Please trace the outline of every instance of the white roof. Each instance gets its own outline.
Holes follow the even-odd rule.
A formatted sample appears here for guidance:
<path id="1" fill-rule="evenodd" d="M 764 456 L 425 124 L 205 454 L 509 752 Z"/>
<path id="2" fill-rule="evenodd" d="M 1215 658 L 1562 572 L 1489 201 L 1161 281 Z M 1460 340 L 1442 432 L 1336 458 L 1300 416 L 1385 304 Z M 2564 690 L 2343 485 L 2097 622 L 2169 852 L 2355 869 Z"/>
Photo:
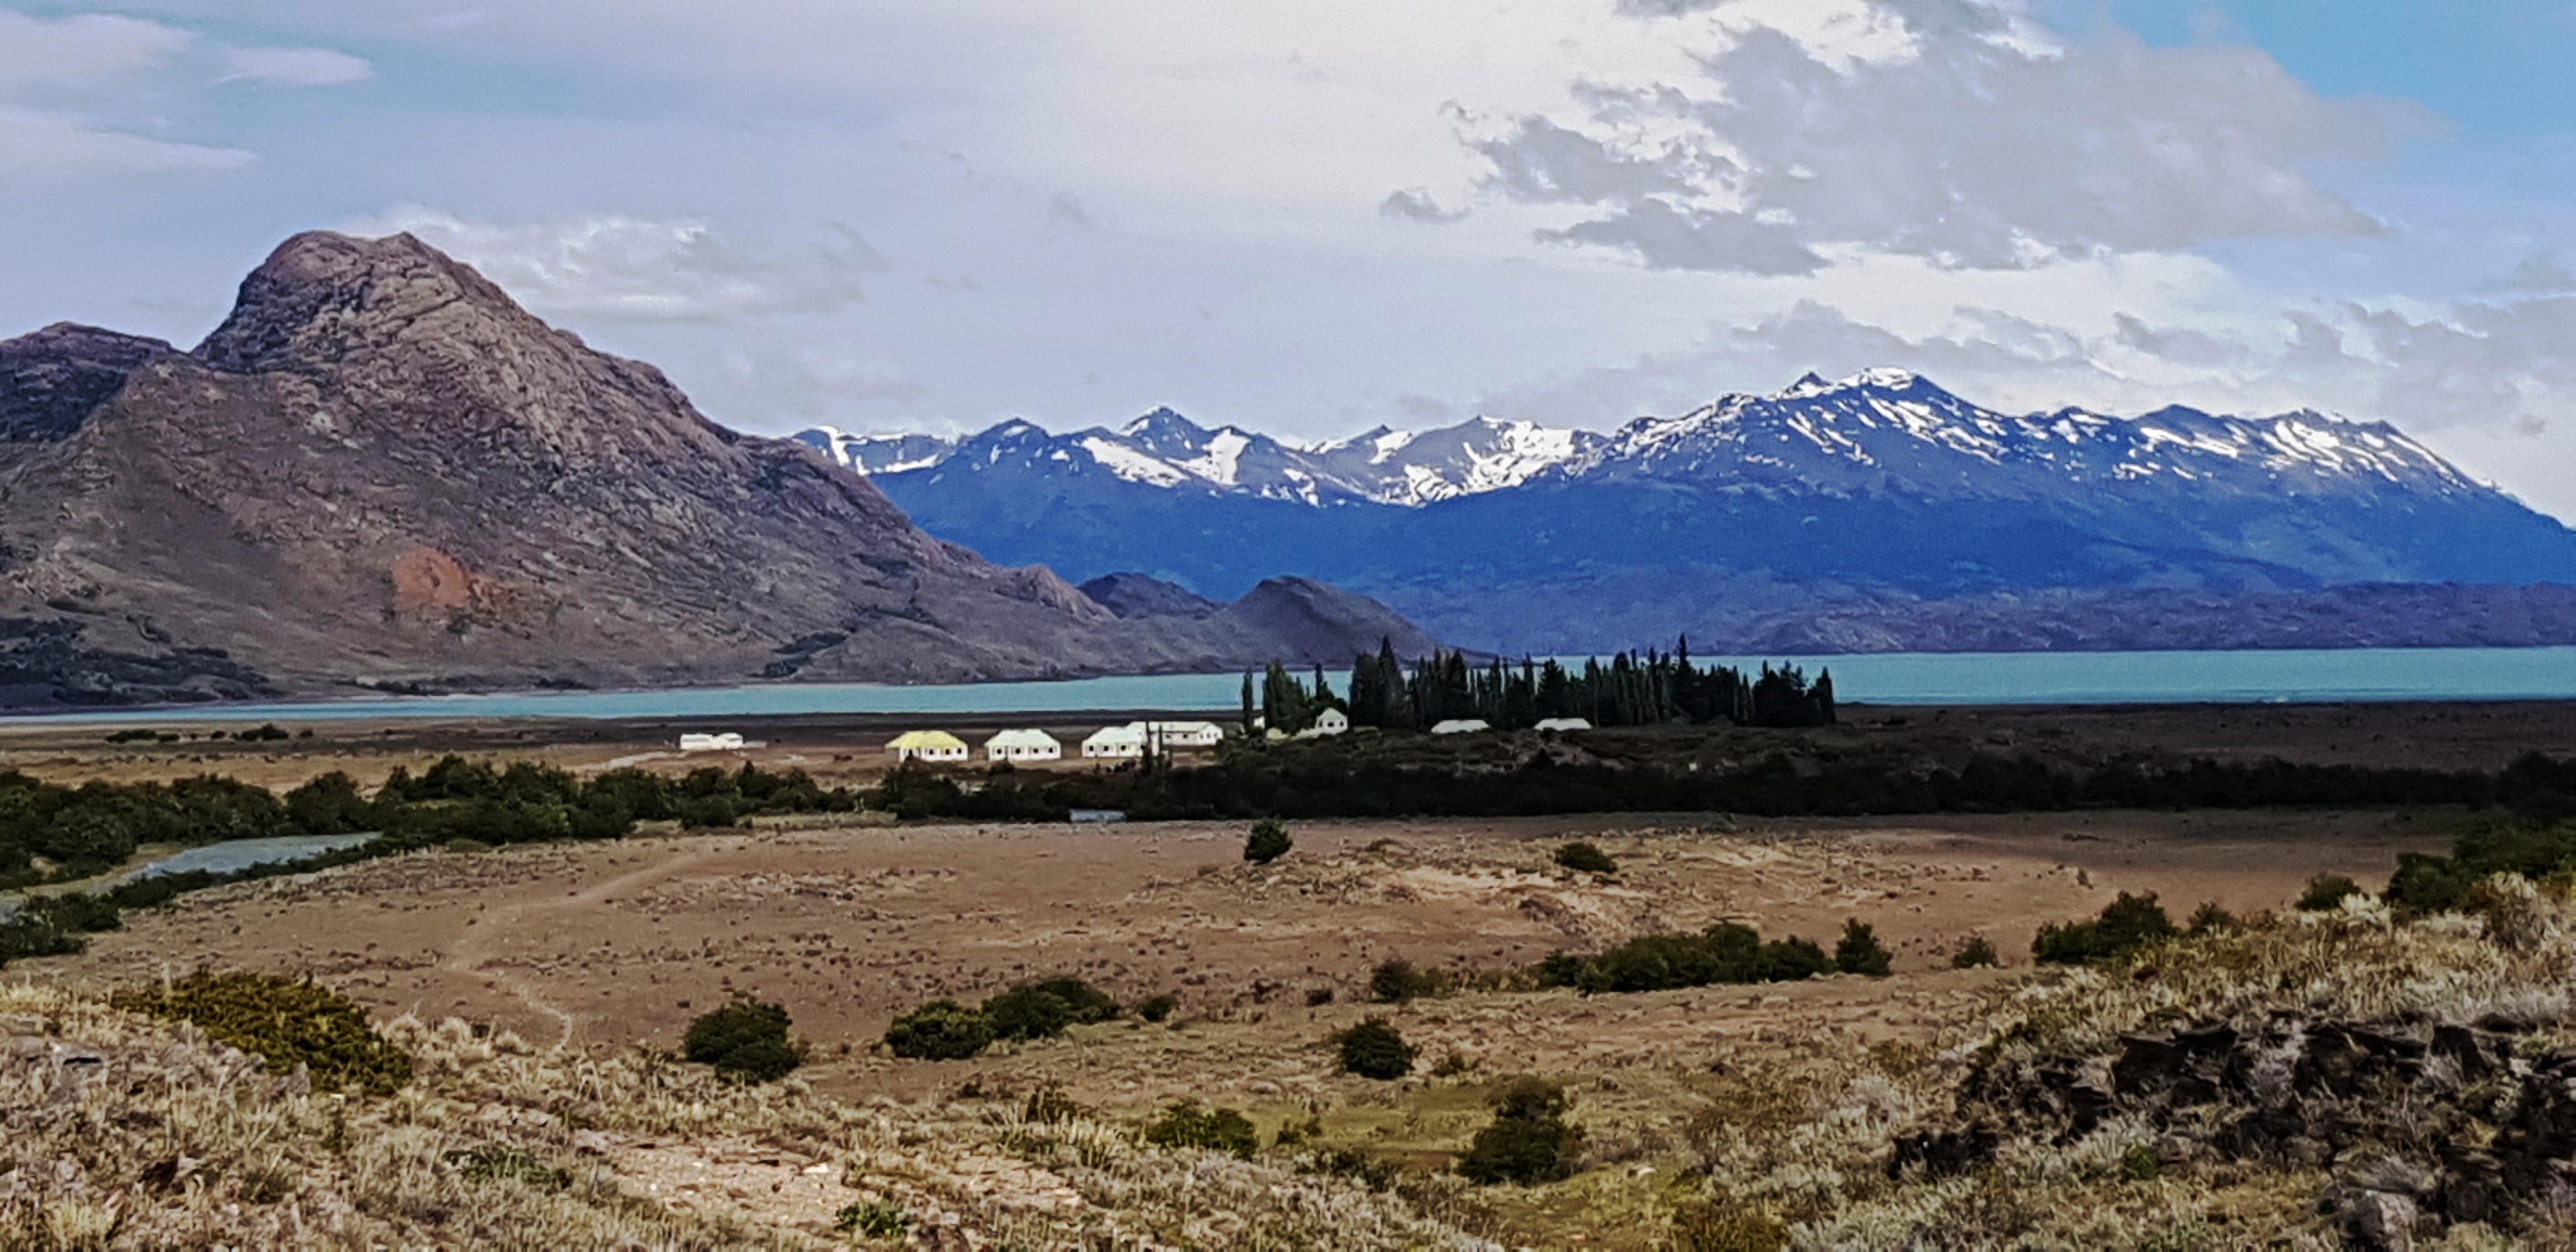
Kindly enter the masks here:
<path id="1" fill-rule="evenodd" d="M 1543 731 L 1567 731 L 1592 729 L 1592 725 L 1586 718 L 1544 718 L 1536 722 L 1534 728 Z"/>
<path id="2" fill-rule="evenodd" d="M 1084 742 L 1088 744 L 1133 743 L 1142 744 L 1146 735 L 1141 723 L 1127 726 L 1105 727 L 1086 738 Z"/>
<path id="3" fill-rule="evenodd" d="M 1430 728 L 1430 734 L 1444 734 L 1478 732 L 1490 729 L 1489 723 L 1482 719 L 1449 719 L 1437 723 Z"/>
<path id="4" fill-rule="evenodd" d="M 1060 746 L 1059 741 L 1039 729 L 1004 729 L 985 740 L 986 749 L 999 748 L 1030 747 L 1040 748 Z"/>
<path id="5" fill-rule="evenodd" d="M 1124 727 L 1142 733 L 1148 730 L 1165 735 L 1188 734 L 1223 733 L 1216 723 L 1205 721 L 1138 721 L 1129 723 Z"/>

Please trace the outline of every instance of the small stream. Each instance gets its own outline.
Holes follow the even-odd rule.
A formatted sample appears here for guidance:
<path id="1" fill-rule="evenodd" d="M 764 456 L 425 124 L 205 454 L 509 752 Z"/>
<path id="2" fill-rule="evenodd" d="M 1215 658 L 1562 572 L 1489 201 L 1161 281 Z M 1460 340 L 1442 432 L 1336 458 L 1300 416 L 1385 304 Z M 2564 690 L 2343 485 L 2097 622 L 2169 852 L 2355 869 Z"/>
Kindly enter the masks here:
<path id="1" fill-rule="evenodd" d="M 287 836 L 226 841 L 188 849 L 153 861 L 105 881 L 91 883 L 93 889 L 166 874 L 206 871 L 221 874 L 233 873 L 256 866 L 298 860 L 367 843 L 379 836 L 374 832 L 329 835 Z M 5 921 L 19 910 L 20 896 L 0 896 L 0 921 Z"/>

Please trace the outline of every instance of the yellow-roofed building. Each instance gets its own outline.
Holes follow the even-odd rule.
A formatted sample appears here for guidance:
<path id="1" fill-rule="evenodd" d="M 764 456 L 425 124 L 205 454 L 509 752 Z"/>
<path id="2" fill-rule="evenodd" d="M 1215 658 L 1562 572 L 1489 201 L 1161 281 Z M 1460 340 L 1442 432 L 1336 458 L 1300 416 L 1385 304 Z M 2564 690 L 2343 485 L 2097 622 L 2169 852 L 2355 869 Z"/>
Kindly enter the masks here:
<path id="1" fill-rule="evenodd" d="M 947 732 L 935 730 L 916 730 L 903 733 L 888 743 L 886 751 L 897 760 L 914 760 L 945 763 L 967 761 L 971 754 L 966 742 Z"/>

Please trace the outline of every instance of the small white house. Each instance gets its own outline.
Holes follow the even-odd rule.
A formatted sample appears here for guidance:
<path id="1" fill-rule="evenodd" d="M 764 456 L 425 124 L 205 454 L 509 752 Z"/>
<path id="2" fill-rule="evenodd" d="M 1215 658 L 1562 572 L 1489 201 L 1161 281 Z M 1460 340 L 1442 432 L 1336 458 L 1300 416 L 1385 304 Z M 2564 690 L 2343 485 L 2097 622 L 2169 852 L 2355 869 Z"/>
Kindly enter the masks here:
<path id="1" fill-rule="evenodd" d="M 1224 738 L 1224 729 L 1212 721 L 1167 721 L 1129 723 L 1127 728 L 1149 737 L 1164 750 L 1187 748 L 1211 748 L 1221 744 Z"/>
<path id="2" fill-rule="evenodd" d="M 1327 708 L 1318 714 L 1311 725 L 1296 736 L 1302 738 L 1347 734 L 1351 725 L 1346 714 L 1337 709 Z"/>
<path id="3" fill-rule="evenodd" d="M 1061 760 L 1062 746 L 1058 740 L 1037 729 L 1004 729 L 986 740 L 983 746 L 986 760 L 1012 762 Z"/>
<path id="4" fill-rule="evenodd" d="M 969 746 L 955 735 L 936 730 L 905 732 L 888 743 L 886 751 L 897 760 L 915 760 L 938 763 L 966 762 L 971 756 Z"/>
<path id="5" fill-rule="evenodd" d="M 1146 738 L 1142 722 L 1125 726 L 1106 727 L 1087 737 L 1081 745 L 1082 756 L 1087 759 L 1140 759 L 1144 752 Z"/>
<path id="6" fill-rule="evenodd" d="M 1438 722 L 1431 727 L 1429 733 L 1439 735 L 1484 732 L 1491 729 L 1490 724 L 1482 719 L 1451 719 Z"/>
<path id="7" fill-rule="evenodd" d="M 747 746 L 742 734 L 734 732 L 717 733 L 683 733 L 679 738 L 679 749 L 684 752 L 740 750 Z"/>
<path id="8" fill-rule="evenodd" d="M 1548 718 L 1537 721 L 1534 728 L 1540 731 L 1555 731 L 1559 732 L 1591 730 L 1593 726 L 1586 718 L 1567 718 Z"/>

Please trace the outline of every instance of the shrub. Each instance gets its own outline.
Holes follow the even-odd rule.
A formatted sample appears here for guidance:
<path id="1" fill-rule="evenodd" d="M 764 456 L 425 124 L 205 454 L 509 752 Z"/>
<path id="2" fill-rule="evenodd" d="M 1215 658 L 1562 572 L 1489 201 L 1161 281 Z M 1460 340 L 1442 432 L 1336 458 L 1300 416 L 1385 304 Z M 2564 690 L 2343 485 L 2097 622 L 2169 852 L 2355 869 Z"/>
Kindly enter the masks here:
<path id="1" fill-rule="evenodd" d="M 1598 846 L 1589 842 L 1568 842 L 1554 851 L 1554 861 L 1558 865 L 1571 871 L 1600 874 L 1614 874 L 1617 868 L 1615 861 Z"/>
<path id="2" fill-rule="evenodd" d="M 2153 892 L 2137 897 L 2124 892 L 2093 921 L 2043 926 L 2033 942 L 2033 956 L 2042 963 L 2083 964 L 2110 960 L 2126 956 L 2150 944 L 2171 938 L 2179 933 Z"/>
<path id="3" fill-rule="evenodd" d="M 2365 894 L 2354 880 L 2345 875 L 2319 875 L 2310 879 L 2294 907 L 2302 911 L 2327 911 L 2339 909 L 2344 899 L 2352 895 Z"/>
<path id="4" fill-rule="evenodd" d="M 1994 967 L 2000 964 L 1998 954 L 1990 942 L 1984 936 L 1972 936 L 1951 959 L 1951 968 L 1964 969 L 1982 967 Z"/>
<path id="5" fill-rule="evenodd" d="M 1833 954 L 1835 968 L 1841 972 L 1880 977 L 1887 976 L 1891 971 L 1892 954 L 1876 939 L 1873 927 L 1856 919 L 1849 919 Z"/>
<path id="6" fill-rule="evenodd" d="M 1389 1081 L 1403 1077 L 1412 1070 L 1418 1053 L 1385 1018 L 1373 1017 L 1340 1033 L 1335 1040 L 1342 1072 L 1374 1080 Z"/>
<path id="7" fill-rule="evenodd" d="M 1765 942 L 1749 927 L 1723 922 L 1697 933 L 1647 934 L 1588 959 L 1557 952 L 1541 962 L 1536 975 L 1542 986 L 1573 986 L 1587 994 L 1665 990 L 1725 983 L 1748 983 L 1799 980 L 1836 969 L 1834 961 L 1817 944 L 1801 939 Z"/>
<path id="8" fill-rule="evenodd" d="M 1435 994 L 1437 987 L 1435 979 L 1408 961 L 1398 958 L 1382 962 L 1373 968 L 1369 984 L 1370 997 L 1378 1003 L 1401 1003 Z"/>
<path id="9" fill-rule="evenodd" d="M 1680 1206 L 1673 1215 L 1670 1244 L 1674 1252 L 1778 1252 L 1788 1246 L 1788 1229 L 1781 1220 L 1761 1211 L 1694 1200 Z"/>
<path id="10" fill-rule="evenodd" d="M 452 1158 L 465 1180 L 476 1182 L 516 1181 L 541 1190 L 560 1191 L 573 1183 L 572 1172 L 551 1165 L 541 1157 L 521 1149 L 484 1145 Z"/>
<path id="11" fill-rule="evenodd" d="M 1150 1023 L 1161 1023 L 1170 1018 L 1177 1009 L 1178 1003 L 1176 997 L 1168 993 L 1158 993 L 1140 1002 L 1135 1009 L 1141 1019 Z"/>
<path id="12" fill-rule="evenodd" d="M 284 1073 L 304 1065 L 317 1089 L 336 1090 L 353 1087 L 375 1096 L 389 1095 L 412 1080 L 412 1058 L 377 1032 L 363 1009 L 343 995 L 305 980 L 250 973 L 199 972 L 166 987 L 116 993 L 111 1000 L 118 1007 L 191 1023 L 215 1040 L 262 1057 L 269 1072 Z"/>
<path id="13" fill-rule="evenodd" d="M 1351 1179 L 1376 1192 L 1385 1192 L 1399 1181 L 1403 1170 L 1396 1163 L 1380 1159 L 1360 1150 L 1344 1148 L 1319 1149 L 1298 1165 L 1298 1172 Z"/>
<path id="14" fill-rule="evenodd" d="M 1307 990 L 1305 1000 L 1308 1007 L 1319 1007 L 1331 1004 L 1335 996 L 1334 990 L 1329 987 L 1314 987 Z"/>
<path id="15" fill-rule="evenodd" d="M 683 1055 L 689 1061 L 712 1065 L 720 1075 L 737 1082 L 756 1083 L 773 1081 L 796 1069 L 806 1057 L 803 1049 L 790 1041 L 790 1016 L 781 1004 L 740 1000 L 695 1018 L 683 1038 Z"/>
<path id="16" fill-rule="evenodd" d="M 1014 987 L 987 999 L 981 1008 L 997 1038 L 1030 1040 L 1061 1035 L 1070 1025 L 1098 1023 L 1116 1018 L 1120 1010 L 1115 1000 L 1081 979 L 1069 976 L 1046 979 Z"/>
<path id="17" fill-rule="evenodd" d="M 1258 1134 L 1252 1123 L 1239 1112 L 1230 1108 L 1202 1109 L 1193 1101 L 1183 1100 L 1170 1105 L 1159 1119 L 1144 1130 L 1143 1137 L 1147 1143 L 1166 1148 L 1203 1150 L 1225 1152 L 1249 1161 L 1258 1149 Z"/>
<path id="18" fill-rule="evenodd" d="M 963 1060 L 979 1054 L 996 1038 L 993 1023 L 982 1011 L 965 1007 L 952 1000 L 940 999 L 924 1005 L 896 1019 L 884 1034 L 884 1044 L 894 1056 L 908 1059 Z"/>
<path id="19" fill-rule="evenodd" d="M 2197 936 L 2236 931 L 2242 929 L 2242 921 L 2214 902 L 2204 902 L 2196 908 L 2187 925 L 2187 933 Z"/>
<path id="20" fill-rule="evenodd" d="M 1568 1104 L 1561 1088 L 1539 1079 L 1524 1076 L 1507 1083 L 1488 1100 L 1496 1112 L 1492 1123 L 1478 1132 L 1457 1168 L 1460 1175 L 1477 1184 L 1511 1182 L 1527 1185 L 1561 1180 L 1574 1173 L 1574 1159 L 1580 1145 L 1580 1132 L 1562 1119 Z"/>
<path id="21" fill-rule="evenodd" d="M 899 1206 L 880 1202 L 862 1202 L 845 1206 L 836 1214 L 835 1229 L 872 1239 L 900 1238 L 906 1235 L 912 1220 Z"/>
<path id="22" fill-rule="evenodd" d="M 1293 846 L 1288 830 L 1282 823 L 1272 819 L 1264 819 L 1252 825 L 1242 855 L 1247 862 L 1266 865 L 1287 854 Z"/>

